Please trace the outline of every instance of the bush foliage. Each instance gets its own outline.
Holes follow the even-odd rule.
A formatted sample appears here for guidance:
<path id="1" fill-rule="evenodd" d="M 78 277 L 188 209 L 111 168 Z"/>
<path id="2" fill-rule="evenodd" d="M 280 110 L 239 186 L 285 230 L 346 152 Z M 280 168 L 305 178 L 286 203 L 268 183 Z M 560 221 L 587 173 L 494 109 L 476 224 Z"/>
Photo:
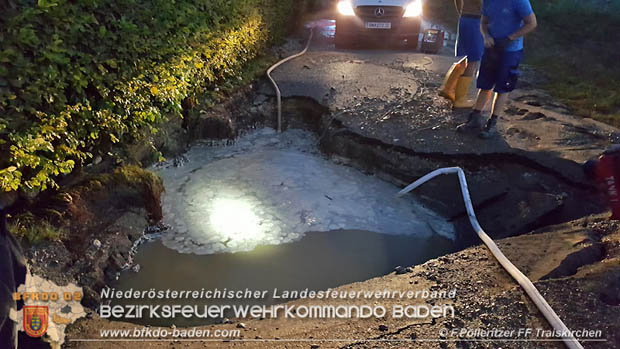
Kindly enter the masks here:
<path id="1" fill-rule="evenodd" d="M 264 47 L 284 33 L 295 0 L 54 0 L 13 0 L 0 15 L 0 190 L 42 190 L 55 185 L 55 177 L 69 173 L 96 153 L 101 152 L 118 142 L 138 139 L 148 132 L 156 132 L 156 126 L 169 117 L 181 117 L 183 100 L 215 87 L 221 80 L 238 74 L 243 64 L 257 56 Z"/>

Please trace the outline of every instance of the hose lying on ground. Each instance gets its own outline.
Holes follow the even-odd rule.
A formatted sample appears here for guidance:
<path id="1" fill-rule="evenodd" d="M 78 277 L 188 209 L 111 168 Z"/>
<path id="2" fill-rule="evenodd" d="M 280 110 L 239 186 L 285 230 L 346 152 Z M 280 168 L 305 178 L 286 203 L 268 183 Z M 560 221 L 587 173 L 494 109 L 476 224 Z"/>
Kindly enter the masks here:
<path id="1" fill-rule="evenodd" d="M 584 349 L 571 332 L 554 311 L 542 296 L 533 284 L 517 267 L 513 265 L 501 251 L 490 237 L 484 231 L 478 223 L 472 204 L 464 171 L 458 167 L 451 168 L 444 168 L 436 170 L 424 176 L 400 191 L 397 195 L 401 196 L 413 190 L 426 182 L 439 175 L 457 173 L 459 179 L 463 197 L 470 223 L 480 238 L 507 272 L 513 277 L 526 292 L 557 333 L 563 334 L 562 338 L 566 346 L 571 349 Z"/>
<path id="2" fill-rule="evenodd" d="M 267 70 L 267 75 L 273 86 L 276 92 L 277 102 L 277 116 L 278 126 L 277 131 L 280 132 L 282 131 L 282 121 L 281 98 L 281 93 L 279 88 L 277 84 L 271 75 L 274 69 L 287 62 L 303 55 L 308 51 L 314 32 L 314 28 L 311 28 L 310 35 L 304 50 L 296 54 L 283 59 L 278 62 L 272 66 Z"/>

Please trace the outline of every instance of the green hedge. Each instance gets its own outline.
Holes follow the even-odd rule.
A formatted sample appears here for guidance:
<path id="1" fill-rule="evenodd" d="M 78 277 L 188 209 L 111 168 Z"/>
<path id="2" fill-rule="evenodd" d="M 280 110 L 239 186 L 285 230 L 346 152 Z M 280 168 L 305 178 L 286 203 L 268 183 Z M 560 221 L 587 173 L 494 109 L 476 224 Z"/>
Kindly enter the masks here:
<path id="1" fill-rule="evenodd" d="M 42 190 L 55 185 L 54 178 L 68 173 L 102 149 L 107 149 L 114 143 L 134 140 L 149 132 L 156 132 L 156 126 L 169 117 L 181 117 L 182 101 L 214 87 L 219 81 L 238 74 L 244 63 L 256 57 L 265 46 L 282 35 L 287 27 L 295 0 L 41 0 L 35 1 L 15 0 L 11 10 L 0 13 L 0 188 L 7 191 L 21 189 Z"/>

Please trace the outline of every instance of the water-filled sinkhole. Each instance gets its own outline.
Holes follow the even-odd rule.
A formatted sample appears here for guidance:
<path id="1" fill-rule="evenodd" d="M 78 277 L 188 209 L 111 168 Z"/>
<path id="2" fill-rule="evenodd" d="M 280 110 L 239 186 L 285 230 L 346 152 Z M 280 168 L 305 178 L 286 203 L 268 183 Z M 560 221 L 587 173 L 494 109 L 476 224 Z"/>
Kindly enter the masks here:
<path id="1" fill-rule="evenodd" d="M 378 178 L 327 159 L 318 151 L 316 137 L 311 133 L 300 130 L 290 130 L 277 135 L 272 129 L 264 128 L 243 136 L 232 146 L 215 147 L 204 144 L 193 146 L 185 156 L 181 167 L 178 160 L 159 167 L 157 171 L 164 181 L 167 192 L 163 198 L 164 220 L 172 228 L 159 239 L 141 246 L 135 259 L 141 271 L 123 273 L 114 287 L 121 290 L 173 289 L 178 290 L 240 289 L 267 290 L 279 289 L 296 290 L 321 290 L 386 274 L 399 265 L 414 265 L 455 250 L 453 226 L 442 217 L 411 197 L 395 198 L 399 188 Z M 142 319 L 138 322 L 160 325 L 184 325 L 209 323 L 203 320 Z M 231 300 L 201 300 L 197 304 L 269 304 L 279 301 L 270 298 L 243 302 Z"/>

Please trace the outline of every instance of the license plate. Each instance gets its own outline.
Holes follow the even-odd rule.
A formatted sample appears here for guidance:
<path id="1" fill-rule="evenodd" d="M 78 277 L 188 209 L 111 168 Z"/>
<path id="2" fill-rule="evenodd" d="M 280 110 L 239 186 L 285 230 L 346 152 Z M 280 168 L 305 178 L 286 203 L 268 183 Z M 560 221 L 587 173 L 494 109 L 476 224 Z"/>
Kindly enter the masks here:
<path id="1" fill-rule="evenodd" d="M 364 26 L 368 29 L 391 29 L 391 22 L 366 22 Z"/>

